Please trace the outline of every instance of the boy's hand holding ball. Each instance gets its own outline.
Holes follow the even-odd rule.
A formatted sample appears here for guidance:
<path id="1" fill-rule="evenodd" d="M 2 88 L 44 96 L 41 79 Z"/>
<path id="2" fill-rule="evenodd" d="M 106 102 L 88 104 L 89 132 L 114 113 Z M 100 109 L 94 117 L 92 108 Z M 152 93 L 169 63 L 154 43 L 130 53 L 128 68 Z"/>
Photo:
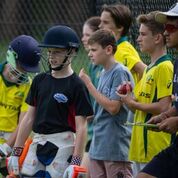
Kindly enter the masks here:
<path id="1" fill-rule="evenodd" d="M 132 92 L 132 87 L 130 83 L 125 83 L 121 85 L 119 85 L 118 89 L 117 87 L 117 92 L 120 94 L 126 95 L 128 93 Z"/>

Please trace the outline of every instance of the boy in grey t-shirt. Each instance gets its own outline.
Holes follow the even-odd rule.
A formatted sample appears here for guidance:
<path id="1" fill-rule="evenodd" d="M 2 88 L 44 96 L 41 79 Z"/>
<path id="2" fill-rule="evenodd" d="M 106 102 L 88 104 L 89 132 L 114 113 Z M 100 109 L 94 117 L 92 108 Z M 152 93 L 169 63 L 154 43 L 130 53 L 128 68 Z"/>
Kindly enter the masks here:
<path id="1" fill-rule="evenodd" d="M 99 177 L 112 178 L 122 175 L 127 178 L 132 177 L 131 163 L 128 160 L 128 153 L 131 130 L 124 125 L 127 120 L 129 112 L 128 108 L 124 105 L 122 103 L 119 97 L 116 93 L 116 88 L 125 81 L 129 81 L 133 84 L 133 79 L 128 69 L 121 64 L 116 62 L 113 56 L 116 50 L 116 41 L 111 31 L 105 30 L 98 30 L 91 36 L 88 42 L 89 44 L 89 56 L 92 61 L 97 65 L 102 65 L 104 69 L 103 70 L 99 82 L 97 90 L 92 83 L 89 77 L 84 70 L 81 70 L 79 75 L 86 85 L 90 93 L 96 100 L 94 109 L 95 109 L 94 117 L 93 136 L 91 145 L 89 153 L 90 155 L 90 166 L 91 178 L 101 178 Z"/>

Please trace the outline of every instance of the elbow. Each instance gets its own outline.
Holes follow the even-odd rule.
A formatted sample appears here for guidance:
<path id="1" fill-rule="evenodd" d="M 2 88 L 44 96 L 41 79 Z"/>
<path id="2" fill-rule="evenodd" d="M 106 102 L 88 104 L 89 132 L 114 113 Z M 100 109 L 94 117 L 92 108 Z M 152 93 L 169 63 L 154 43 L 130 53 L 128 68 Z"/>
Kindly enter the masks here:
<path id="1" fill-rule="evenodd" d="M 118 114 L 118 113 L 120 109 L 120 106 L 119 108 L 113 107 L 111 107 L 111 109 L 110 107 L 108 111 L 111 115 L 115 116 L 114 115 Z"/>

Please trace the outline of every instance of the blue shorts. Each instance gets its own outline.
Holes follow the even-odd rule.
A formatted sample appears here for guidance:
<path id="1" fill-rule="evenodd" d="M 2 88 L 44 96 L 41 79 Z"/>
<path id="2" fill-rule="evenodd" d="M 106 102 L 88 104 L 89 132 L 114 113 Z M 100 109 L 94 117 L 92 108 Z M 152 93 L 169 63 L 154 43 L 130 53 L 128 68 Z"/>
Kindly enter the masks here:
<path id="1" fill-rule="evenodd" d="M 140 171 L 143 172 L 158 178 L 178 178 L 178 136 L 177 136 L 173 144 L 164 150 L 162 151 L 157 155 Z"/>

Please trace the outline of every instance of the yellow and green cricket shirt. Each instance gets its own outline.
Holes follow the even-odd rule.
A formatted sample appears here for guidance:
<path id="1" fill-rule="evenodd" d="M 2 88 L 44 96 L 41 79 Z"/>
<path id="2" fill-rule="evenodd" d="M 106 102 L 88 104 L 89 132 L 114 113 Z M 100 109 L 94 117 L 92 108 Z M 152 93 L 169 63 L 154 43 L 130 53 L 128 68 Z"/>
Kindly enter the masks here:
<path id="1" fill-rule="evenodd" d="M 138 83 L 139 79 L 139 75 L 133 70 L 134 65 L 139 62 L 141 61 L 141 60 L 138 53 L 135 49 L 131 44 L 130 42 L 129 44 L 127 37 L 126 36 L 122 37 L 117 41 L 117 50 L 114 56 L 115 60 L 123 64 L 124 66 L 128 67 L 128 68 L 132 74 L 132 75 L 134 79 L 135 84 Z"/>
<path id="2" fill-rule="evenodd" d="M 1 63 L 0 68 L 0 131 L 8 132 L 12 132 L 16 129 L 20 112 L 26 112 L 28 108 L 28 106 L 25 102 L 26 97 L 28 93 L 30 87 L 30 83 L 23 84 L 19 85 L 12 83 L 11 83 L 4 79 L 2 72 L 4 67 L 4 63 L 3 66 Z"/>
<path id="3" fill-rule="evenodd" d="M 171 96 L 172 92 L 173 65 L 168 55 L 164 55 L 157 60 L 152 66 L 148 66 L 145 70 L 142 78 L 136 86 L 134 92 L 136 99 L 138 102 L 147 104 L 151 103 L 156 102 L 160 99 L 167 96 Z M 144 127 L 138 126 L 134 126 L 132 130 L 131 142 L 130 146 L 129 157 L 130 160 L 142 163 L 146 163 L 150 161 L 155 155 L 163 149 L 170 145 L 171 139 L 171 135 L 166 133 L 160 132 L 156 132 L 148 130 Z M 134 117 L 134 122 L 140 122 L 144 123 L 148 121 L 152 117 L 152 113 L 147 113 L 136 109 Z"/>

